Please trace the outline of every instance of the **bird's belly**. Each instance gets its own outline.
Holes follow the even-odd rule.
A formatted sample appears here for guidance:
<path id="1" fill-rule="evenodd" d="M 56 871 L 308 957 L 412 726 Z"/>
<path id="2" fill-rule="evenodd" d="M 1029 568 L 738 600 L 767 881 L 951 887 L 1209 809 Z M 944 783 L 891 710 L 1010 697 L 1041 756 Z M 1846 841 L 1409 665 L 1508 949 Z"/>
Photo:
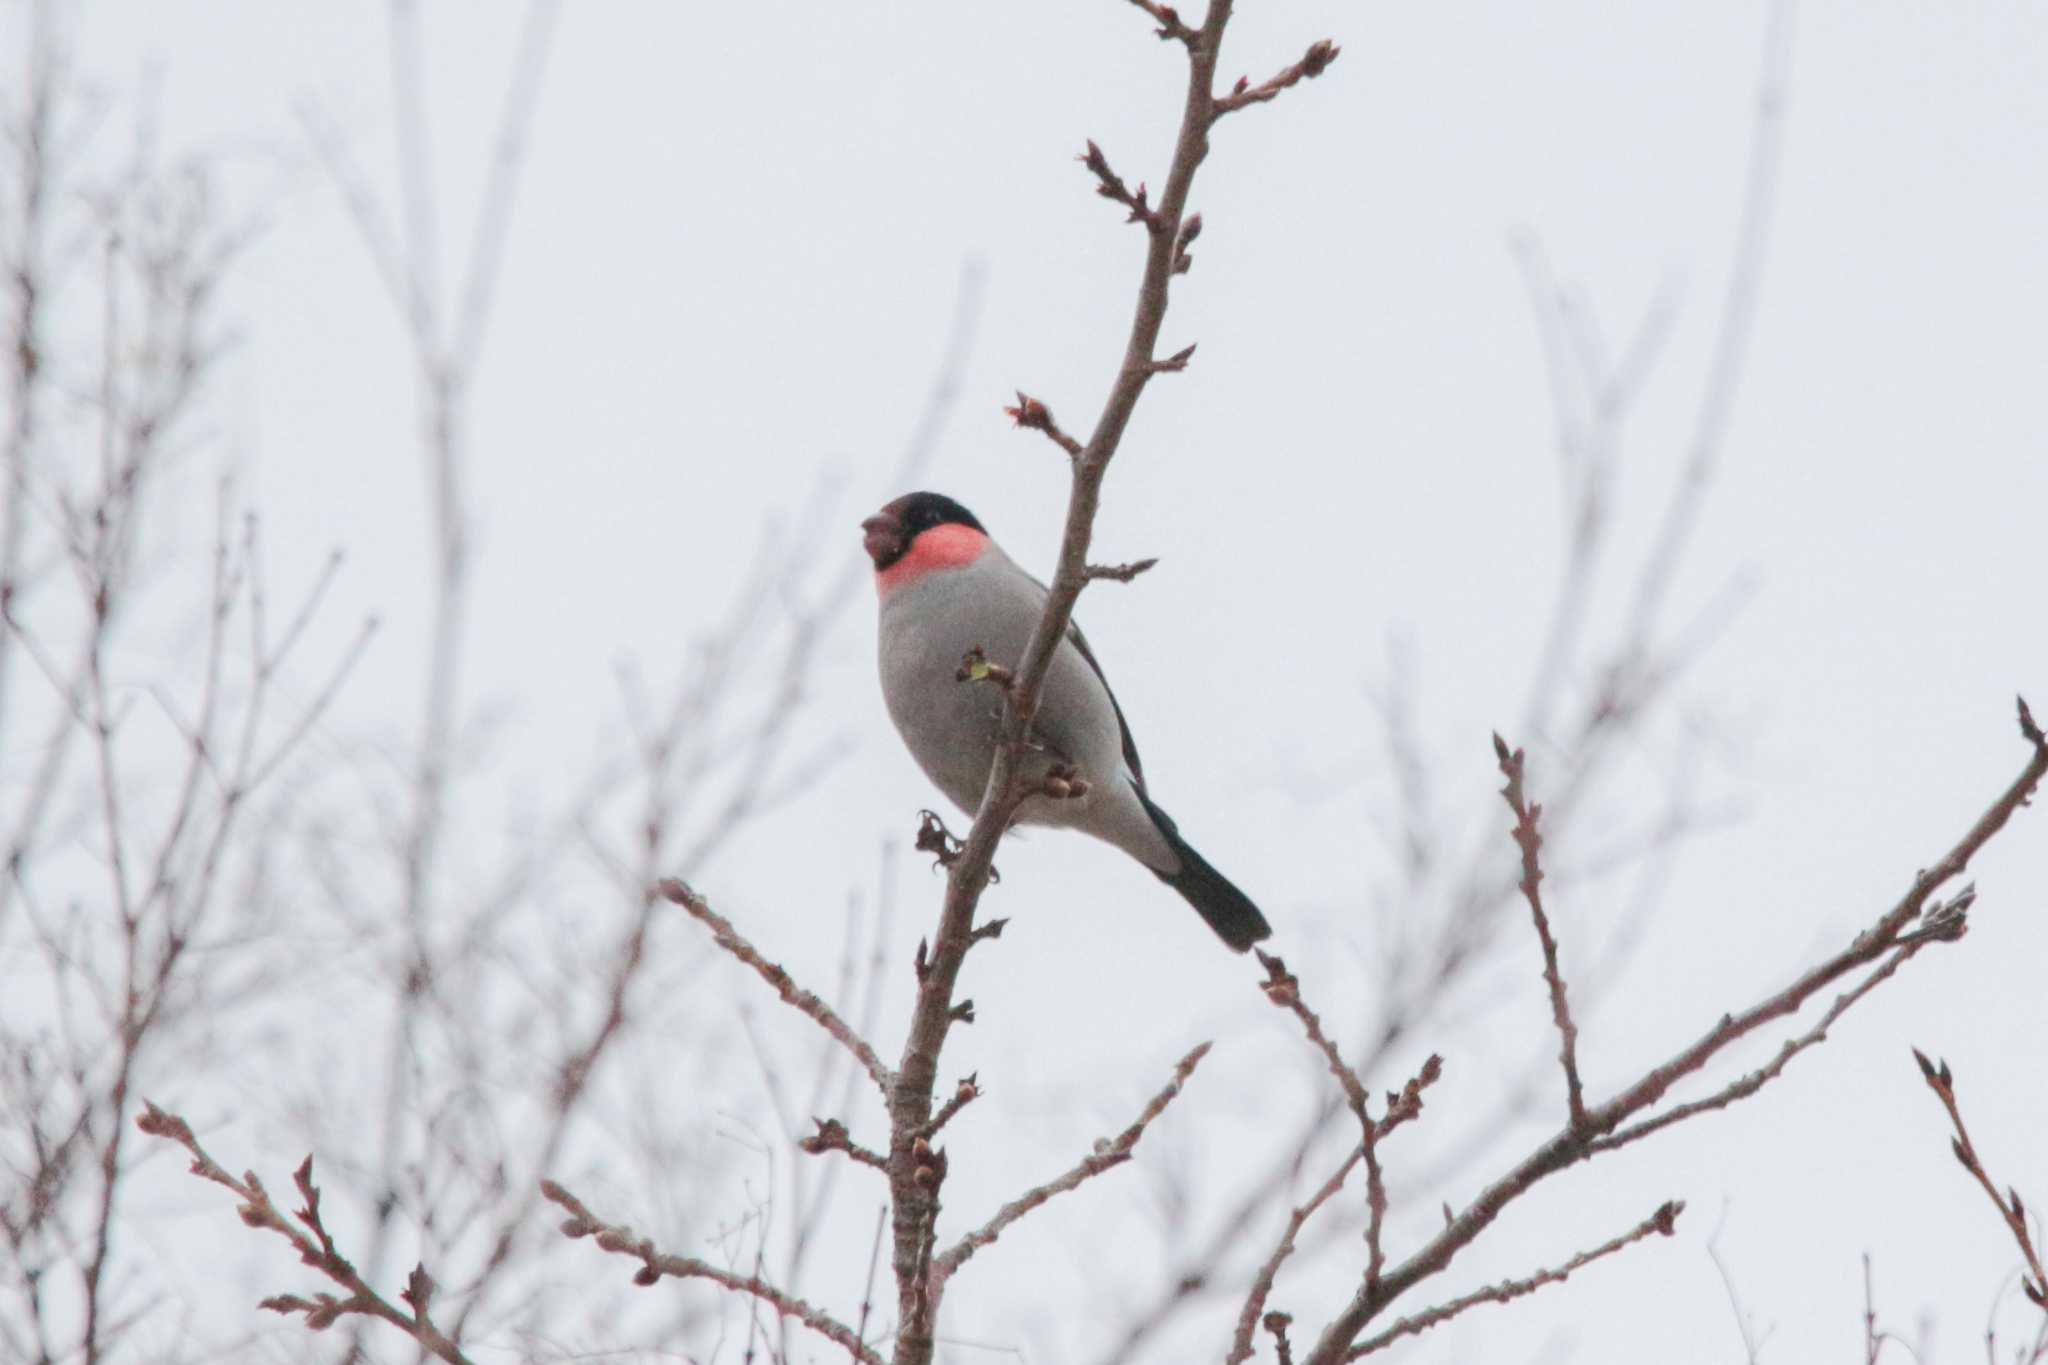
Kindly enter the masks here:
<path id="1" fill-rule="evenodd" d="M 978 810 L 1002 730 L 1003 694 L 995 684 L 957 679 L 963 656 L 979 645 L 992 662 L 1014 668 L 1021 659 L 1042 608 L 1042 590 L 1023 576 L 976 585 L 965 573 L 939 573 L 899 588 L 884 602 L 880 678 L 887 708 L 915 761 L 949 801 L 969 813 Z M 1063 641 L 1049 668 L 1039 710 L 1039 739 L 1047 746 L 1026 758 L 1026 779 L 1038 777 L 1057 762 L 1074 763 L 1093 785 L 1121 783 L 1121 732 L 1107 691 L 1078 651 Z M 1032 797 L 1017 816 L 1024 822 L 1085 826 L 1093 799 L 1051 802 Z M 995 593 L 1014 588 L 1016 600 L 987 600 Z"/>

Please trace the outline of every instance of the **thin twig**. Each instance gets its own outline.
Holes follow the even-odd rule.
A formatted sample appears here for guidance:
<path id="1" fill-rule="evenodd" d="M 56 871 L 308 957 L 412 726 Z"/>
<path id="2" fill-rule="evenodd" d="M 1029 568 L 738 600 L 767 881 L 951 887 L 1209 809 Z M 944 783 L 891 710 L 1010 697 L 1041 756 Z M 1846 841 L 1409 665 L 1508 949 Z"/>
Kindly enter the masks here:
<path id="1" fill-rule="evenodd" d="M 667 877 L 657 885 L 662 896 L 681 907 L 711 930 L 717 944 L 756 972 L 785 1002 L 811 1018 L 857 1059 L 886 1097 L 889 1093 L 892 1078 L 872 1047 L 823 1000 L 797 985 L 781 966 L 769 962 L 698 894 L 679 879 Z"/>
<path id="2" fill-rule="evenodd" d="M 1544 876 L 1540 863 L 1541 836 L 1537 828 L 1543 807 L 1527 802 L 1524 787 L 1525 757 L 1523 749 L 1511 749 L 1496 732 L 1493 741 L 1499 767 L 1506 781 L 1501 794 L 1515 815 L 1513 835 L 1521 857 L 1520 890 L 1529 905 L 1543 955 L 1543 974 L 1550 996 L 1554 1023 L 1560 1036 L 1560 1059 L 1566 1082 L 1569 1120 L 1574 1129 L 1584 1129 L 1587 1119 L 1577 1059 L 1577 1027 L 1570 1013 L 1566 988 L 1558 964 L 1558 947 L 1541 899 L 1540 884 Z"/>
<path id="3" fill-rule="evenodd" d="M 2048 1313 L 2048 1277 L 2027 1225 L 2025 1205 L 2016 1188 L 2009 1187 L 2003 1197 L 1976 1152 L 1959 1109 L 1951 1071 L 1945 1060 L 1937 1066 L 1917 1047 L 1912 1052 L 1924 1079 L 1945 1109 L 1955 1130 L 1951 1148 L 1959 1163 L 1975 1179 L 1999 1212 L 2018 1246 L 2030 1275 L 2021 1276 L 2021 1286 L 2026 1298 Z"/>
<path id="4" fill-rule="evenodd" d="M 1280 1240 L 1256 1274 L 1239 1317 L 1231 1348 L 1225 1359 L 1227 1365 L 1240 1365 L 1255 1354 L 1255 1332 L 1280 1269 L 1293 1252 L 1301 1230 L 1320 1208 L 1339 1192 L 1364 1155 L 1364 1147 L 1354 1146 L 1344 1161 L 1306 1203 L 1293 1210 Z"/>
<path id="5" fill-rule="evenodd" d="M 264 1300 L 260 1306 L 282 1314 L 303 1314 L 308 1329 L 323 1330 L 345 1315 L 358 1314 L 383 1319 L 415 1339 L 421 1348 L 451 1365 L 470 1365 L 468 1356 L 432 1322 L 429 1312 L 433 1283 L 422 1266 L 415 1266 L 401 1299 L 411 1311 L 402 1310 L 375 1292 L 339 1251 L 319 1214 L 320 1193 L 312 1181 L 312 1162 L 309 1156 L 295 1174 L 295 1182 L 304 1203 L 295 1216 L 312 1235 L 296 1226 L 278 1210 L 253 1172 L 237 1179 L 206 1153 L 183 1118 L 145 1101 L 145 1111 L 135 1122 L 145 1134 L 180 1143 L 193 1157 L 191 1173 L 231 1190 L 242 1201 L 237 1211 L 247 1225 L 277 1233 L 291 1242 L 303 1261 L 348 1291 L 346 1299 L 323 1293 L 310 1298 L 282 1294 Z"/>
<path id="6" fill-rule="evenodd" d="M 798 1148 L 809 1154 L 817 1155 L 833 1151 L 843 1152 L 855 1161 L 882 1170 L 887 1168 L 886 1159 L 871 1150 L 853 1142 L 845 1125 L 837 1119 L 813 1119 L 818 1131 L 797 1141 Z"/>
<path id="7" fill-rule="evenodd" d="M 1158 558 L 1146 558 L 1119 565 L 1090 565 L 1084 570 L 1086 578 L 1092 581 L 1109 580 L 1127 584 L 1143 573 L 1147 572 L 1158 564 Z"/>
<path id="8" fill-rule="evenodd" d="M 864 1365 L 883 1365 L 882 1358 L 863 1342 L 859 1334 L 810 1303 L 786 1293 L 757 1276 L 741 1276 L 696 1258 L 658 1252 L 650 1239 L 638 1237 L 631 1227 L 609 1223 L 596 1216 L 582 1201 L 553 1180 L 543 1180 L 540 1187 L 543 1195 L 572 1215 L 559 1228 L 570 1239 L 591 1236 L 604 1251 L 639 1259 L 643 1264 L 633 1278 L 636 1285 L 649 1286 L 664 1277 L 704 1279 L 769 1305 L 781 1316 L 794 1319 L 842 1348 Z"/>
<path id="9" fill-rule="evenodd" d="M 1384 1331 L 1350 1349 L 1342 1358 L 1348 1362 L 1379 1351 L 1403 1338 L 1416 1335 L 1483 1303 L 1507 1303 L 1554 1283 L 1561 1283 L 1578 1270 L 1655 1234 L 1669 1236 L 1675 1232 L 1675 1221 L 1686 1205 L 1681 1201 L 1669 1201 L 1632 1229 L 1591 1250 L 1577 1254 L 1559 1266 L 1541 1271 L 1525 1278 L 1502 1281 L 1414 1315 L 1401 1318 Z"/>
<path id="10" fill-rule="evenodd" d="M 968 1104 L 982 1096 L 983 1092 L 978 1083 L 978 1074 L 971 1074 L 961 1080 L 953 1097 L 948 1100 L 926 1126 L 923 1134 L 928 1138 L 935 1135 Z M 1006 921 L 994 920 L 991 925 L 1001 925 Z M 984 925 L 977 933 L 984 932 L 990 926 Z"/>
<path id="11" fill-rule="evenodd" d="M 1131 3 L 1145 12 L 1161 26 L 1154 32 L 1163 41 L 1178 41 L 1190 45 L 1200 37 L 1198 31 L 1188 27 L 1172 6 L 1159 3 L 1155 0 L 1131 0 Z"/>
<path id="12" fill-rule="evenodd" d="M 1005 414 L 1011 417 L 1018 428 L 1040 431 L 1066 452 L 1070 459 L 1078 458 L 1082 450 L 1081 442 L 1064 432 L 1059 426 L 1049 408 L 1043 402 L 1018 391 L 1016 405 L 1004 407 Z"/>
<path id="13" fill-rule="evenodd" d="M 1127 1161 L 1147 1128 L 1179 1094 L 1213 1044 L 1204 1041 L 1180 1060 L 1169 1083 L 1154 1095 L 1134 1122 L 1112 1140 L 1099 1143 L 1096 1150 L 1058 1177 L 1028 1191 L 1003 1206 L 987 1223 L 963 1236 L 960 1241 L 933 1260 L 933 1272 L 941 1285 L 980 1249 L 994 1242 L 1010 1225 L 1059 1194 L 1073 1190 L 1086 1181 Z"/>
<path id="14" fill-rule="evenodd" d="M 1543 1180 L 1593 1155 L 1598 1135 L 1627 1133 L 1621 1125 L 1655 1105 L 1675 1084 L 1696 1073 L 1727 1048 L 1772 1021 L 1793 1014 L 1818 992 L 1845 976 L 1905 948 L 1957 939 L 1970 898 L 1967 891 L 1929 910 L 1932 894 L 1963 871 L 1973 856 L 2027 803 L 2048 773 L 2048 744 L 2022 701 L 2019 725 L 2033 752 L 2019 774 L 1939 861 L 1915 877 L 1908 891 L 1844 949 L 1801 973 L 1792 983 L 1740 1012 L 1730 1013 L 1665 1062 L 1649 1070 L 1608 1102 L 1589 1108 L 1584 1128 L 1567 1127 L 1541 1144 L 1490 1185 L 1434 1237 L 1376 1280 L 1361 1287 L 1327 1326 L 1308 1360 L 1310 1365 L 1338 1365 L 1369 1321 L 1408 1289 L 1444 1268 L 1512 1203 Z M 1908 924 L 1925 913 L 1929 921 L 1921 930 L 1908 932 Z M 1863 995 L 1852 990 L 1842 1010 Z"/>
<path id="15" fill-rule="evenodd" d="M 1288 66 L 1257 86 L 1251 86 L 1247 78 L 1241 77 L 1235 84 L 1231 93 L 1215 100 L 1211 118 L 1219 118 L 1253 104 L 1271 101 L 1283 91 L 1304 80 L 1318 76 L 1340 55 L 1341 49 L 1332 41 L 1325 39 L 1312 44 L 1300 60 Z"/>

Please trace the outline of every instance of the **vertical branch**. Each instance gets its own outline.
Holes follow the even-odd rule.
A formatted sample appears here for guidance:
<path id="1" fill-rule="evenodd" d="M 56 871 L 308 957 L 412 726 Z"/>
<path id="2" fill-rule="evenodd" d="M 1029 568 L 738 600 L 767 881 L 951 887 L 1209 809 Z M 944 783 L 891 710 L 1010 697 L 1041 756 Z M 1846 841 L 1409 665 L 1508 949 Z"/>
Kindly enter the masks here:
<path id="1" fill-rule="evenodd" d="M 952 997 L 997 845 L 1020 799 L 1016 764 L 1032 728 L 1044 680 L 1087 577 L 1087 557 L 1102 480 L 1151 376 L 1185 368 L 1186 349 L 1162 362 L 1155 355 L 1174 277 L 1189 259 L 1183 248 L 1195 225 L 1184 218 L 1190 186 L 1209 149 L 1209 133 L 1220 112 L 1213 84 L 1232 0 L 1209 0 L 1202 27 L 1183 36 L 1188 76 L 1179 129 L 1167 176 L 1156 208 L 1131 195 L 1132 217 L 1147 230 L 1147 253 L 1121 368 L 1086 444 L 1072 463 L 1072 479 L 1059 557 L 1043 613 L 1014 671 L 1014 685 L 1007 689 L 1003 733 L 974 822 L 950 871 L 940 920 L 929 959 L 922 964 L 915 1008 L 890 1097 L 891 1129 L 890 1175 L 894 1205 L 894 1256 L 900 1312 L 896 1365 L 923 1365 L 931 1359 L 937 1294 L 928 1282 L 929 1255 L 938 1207 L 936 1179 L 924 1133 L 931 1117 L 939 1057 L 951 1024 L 961 1014 Z M 1318 73 L 1337 53 L 1325 43 L 1293 80 Z M 1114 178 L 1095 168 L 1096 154 L 1089 165 L 1105 187 Z"/>
<path id="2" fill-rule="evenodd" d="M 1723 301 L 1723 310 L 1685 464 L 1651 544 L 1658 549 L 1645 565 L 1631 607 L 1631 638 L 1642 639 L 1660 610 L 1674 573 L 1694 530 L 1722 448 L 1747 355 L 1762 282 L 1784 139 L 1784 125 L 1794 36 L 1795 0 L 1772 0 L 1768 7 L 1748 164 L 1734 259 Z"/>
<path id="3" fill-rule="evenodd" d="M 1588 1122 L 1576 1053 L 1578 1030 L 1569 1010 L 1566 989 L 1558 964 L 1558 949 L 1541 899 L 1540 884 L 1543 878 L 1539 855 L 1542 839 L 1537 827 L 1543 807 L 1528 802 L 1523 788 L 1525 751 L 1509 747 L 1497 733 L 1492 739 L 1500 769 L 1507 782 L 1501 793 L 1516 817 L 1513 836 L 1520 852 L 1521 868 L 1520 889 L 1529 906 L 1543 955 L 1543 975 L 1550 994 L 1554 1023 L 1560 1037 L 1560 1060 L 1566 1080 L 1569 1122 L 1573 1131 L 1584 1131 Z"/>
<path id="4" fill-rule="evenodd" d="M 2009 1187 L 2003 1196 L 1978 1155 L 1961 1114 L 1949 1065 L 1944 1061 L 1938 1066 L 1916 1047 L 1912 1052 L 1926 1083 L 1942 1105 L 1955 1131 L 1950 1145 L 1957 1160 L 1984 1191 L 2006 1225 L 2020 1251 L 2027 1273 L 2021 1276 L 2021 1290 L 2036 1307 L 2048 1314 L 2048 1273 L 2030 1235 L 2024 1203 L 2016 1188 Z"/>

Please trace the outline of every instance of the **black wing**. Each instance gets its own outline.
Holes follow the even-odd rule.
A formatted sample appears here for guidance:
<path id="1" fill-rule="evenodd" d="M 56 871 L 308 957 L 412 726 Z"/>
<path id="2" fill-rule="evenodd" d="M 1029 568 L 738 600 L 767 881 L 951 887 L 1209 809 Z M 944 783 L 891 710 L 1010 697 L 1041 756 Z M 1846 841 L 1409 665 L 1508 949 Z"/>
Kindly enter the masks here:
<path id="1" fill-rule="evenodd" d="M 1126 720 L 1099 663 L 1093 654 L 1077 624 L 1070 622 L 1067 633 L 1069 640 L 1095 673 L 1109 696 L 1119 725 L 1123 757 L 1141 794 L 1145 791 L 1145 781 L 1139 756 Z"/>

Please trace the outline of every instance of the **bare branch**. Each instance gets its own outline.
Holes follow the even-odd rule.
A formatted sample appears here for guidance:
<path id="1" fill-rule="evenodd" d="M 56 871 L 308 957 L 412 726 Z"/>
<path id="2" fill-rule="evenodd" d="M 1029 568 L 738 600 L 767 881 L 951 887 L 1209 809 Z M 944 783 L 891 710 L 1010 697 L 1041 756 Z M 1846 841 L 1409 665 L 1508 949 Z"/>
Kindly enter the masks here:
<path id="1" fill-rule="evenodd" d="M 2025 1205 L 2016 1188 L 2009 1187 L 2003 1197 L 1976 1152 L 1959 1109 L 1950 1068 L 1945 1060 L 1937 1066 L 1917 1047 L 1912 1052 L 1925 1081 L 1947 1113 L 1955 1130 L 1951 1149 L 1961 1165 L 1984 1190 L 2012 1234 L 2030 1274 L 2021 1276 L 2021 1287 L 2027 1298 L 2043 1311 L 2048 1313 L 2048 1271 L 2044 1271 L 2041 1255 L 2035 1248 L 2027 1225 Z"/>
<path id="2" fill-rule="evenodd" d="M 839 1119 L 813 1119 L 818 1131 L 798 1141 L 798 1147 L 808 1154 L 817 1155 L 832 1151 L 843 1152 L 857 1162 L 886 1171 L 886 1159 L 852 1141 L 849 1131 Z"/>
<path id="3" fill-rule="evenodd" d="M 1003 408 L 1005 414 L 1011 417 L 1017 427 L 1040 431 L 1066 452 L 1070 459 L 1078 459 L 1082 450 L 1082 444 L 1059 427 L 1050 410 L 1044 403 L 1019 391 L 1016 405 Z"/>
<path id="4" fill-rule="evenodd" d="M 633 1278 L 636 1284 L 649 1287 L 664 1277 L 703 1279 L 769 1304 L 780 1316 L 794 1319 L 842 1348 L 864 1365 L 883 1365 L 882 1359 L 853 1330 L 810 1303 L 786 1293 L 756 1276 L 741 1276 L 699 1259 L 659 1252 L 650 1239 L 638 1237 L 630 1227 L 608 1223 L 595 1215 L 585 1204 L 555 1181 L 543 1180 L 540 1187 L 544 1197 L 565 1209 L 571 1215 L 559 1228 L 568 1238 L 594 1237 L 598 1246 L 609 1253 L 638 1258 L 643 1265 Z"/>
<path id="5" fill-rule="evenodd" d="M 1189 1052 L 1176 1066 L 1171 1080 L 1147 1104 L 1136 1120 L 1113 1140 L 1098 1143 L 1096 1150 L 1058 1177 L 1028 1191 L 1003 1206 L 986 1224 L 964 1236 L 958 1243 L 934 1260 L 933 1273 L 941 1284 L 981 1248 L 994 1242 L 1009 1226 L 1049 1200 L 1130 1159 L 1132 1153 L 1147 1128 L 1178 1095 L 1212 1045 L 1206 1041 Z"/>
<path id="6" fill-rule="evenodd" d="M 1154 0 L 1131 0 L 1131 3 L 1145 12 L 1160 25 L 1155 34 L 1163 41 L 1176 41 L 1192 45 L 1200 36 L 1198 31 L 1187 26 L 1172 6 L 1159 3 Z"/>
<path id="7" fill-rule="evenodd" d="M 1306 1203 L 1293 1209 L 1281 1238 L 1256 1275 L 1239 1318 L 1226 1365 L 1242 1365 L 1255 1354 L 1255 1331 L 1282 1265 L 1293 1254 L 1300 1231 L 1320 1208 L 1339 1192 L 1365 1153 L 1362 1145 L 1353 1148 L 1345 1160 Z"/>
<path id="8" fill-rule="evenodd" d="M 1770 1062 L 1701 1099 L 1684 1103 L 1653 1117 L 1593 1141 L 1588 1150 L 1595 1153 L 1630 1145 L 1661 1129 L 1707 1111 L 1723 1108 L 1751 1095 L 1782 1074 L 1789 1062 L 1802 1052 L 1826 1040 L 1828 1029 L 1852 1006 L 1929 943 L 1951 941 L 1962 936 L 1968 923 L 1964 915 L 1975 897 L 1974 888 L 1966 888 L 1951 901 L 1928 911 L 1925 928 L 1902 938 L 1901 946 L 1851 990 L 1838 997 L 1810 1030 L 1796 1038 L 1787 1040 Z"/>
<path id="9" fill-rule="evenodd" d="M 295 1182 L 304 1204 L 294 1215 L 312 1234 L 300 1230 L 278 1210 L 253 1172 L 237 1179 L 215 1161 L 198 1142 L 186 1120 L 145 1101 L 145 1111 L 135 1122 L 144 1133 L 181 1144 L 192 1156 L 191 1173 L 231 1190 L 242 1201 L 237 1211 L 247 1225 L 277 1233 L 292 1242 L 302 1261 L 348 1291 L 345 1298 L 323 1293 L 310 1298 L 282 1294 L 264 1300 L 260 1306 L 282 1314 L 303 1313 L 308 1329 L 323 1330 L 345 1315 L 357 1314 L 384 1319 L 418 1341 L 421 1349 L 453 1365 L 470 1365 L 468 1356 L 432 1322 L 428 1309 L 433 1283 L 421 1265 L 415 1268 L 401 1297 L 411 1311 L 400 1310 L 372 1289 L 339 1251 L 319 1214 L 320 1194 L 312 1179 L 312 1161 L 310 1155 L 295 1173 Z"/>
<path id="10" fill-rule="evenodd" d="M 1264 1314 L 1262 1325 L 1274 1337 L 1277 1365 L 1292 1365 L 1293 1359 L 1291 1342 L 1288 1333 L 1293 1317 L 1286 1312 L 1275 1311 Z"/>
<path id="11" fill-rule="evenodd" d="M 1627 1138 L 1621 1125 L 1655 1105 L 1675 1084 L 1698 1072 L 1725 1049 L 1770 1022 L 1793 1014 L 1808 1000 L 1835 981 L 1882 958 L 1959 937 L 1962 917 L 1972 898 L 1968 891 L 1928 909 L 1929 897 L 1966 867 L 1969 861 L 2026 804 L 2048 774 L 2048 741 L 2036 738 L 2023 722 L 2022 729 L 2033 751 L 2022 771 L 1939 862 L 1916 876 L 1908 893 L 1841 951 L 1800 974 L 1791 984 L 1739 1013 L 1726 1014 L 1695 1041 L 1604 1103 L 1589 1109 L 1582 1129 L 1568 1125 L 1496 1180 L 1428 1242 L 1376 1280 L 1370 1278 L 1326 1328 L 1309 1358 L 1311 1365 L 1337 1365 L 1370 1319 L 1414 1285 L 1441 1270 L 1509 1205 L 1541 1181 L 1595 1153 L 1600 1134 Z M 1846 997 L 1833 1017 L 1862 997 L 1874 980 Z M 1908 933 L 1908 924 L 1926 912 L 1922 928 Z M 1880 970 L 1877 982 L 1891 974 Z"/>
<path id="12" fill-rule="evenodd" d="M 811 1018 L 856 1058 L 886 1097 L 889 1093 L 892 1077 L 873 1049 L 822 999 L 798 986 L 781 966 L 767 961 L 730 923 L 711 909 L 707 902 L 678 878 L 666 878 L 657 885 L 662 896 L 680 906 L 710 929 L 717 944 L 759 974 L 785 1002 Z"/>
<path id="13" fill-rule="evenodd" d="M 1241 77 L 1235 84 L 1231 93 L 1215 100 L 1212 118 L 1217 119 L 1253 104 L 1271 101 L 1282 92 L 1303 80 L 1319 76 L 1340 54 L 1341 50 L 1332 40 L 1324 39 L 1311 44 L 1302 58 L 1255 87 L 1249 84 L 1248 78 Z"/>
<path id="14" fill-rule="evenodd" d="M 1686 1205 L 1681 1201 L 1669 1201 L 1629 1231 L 1597 1247 L 1578 1254 L 1557 1267 L 1542 1270 L 1526 1278 L 1504 1281 L 1449 1301 L 1427 1311 L 1399 1319 L 1386 1330 L 1349 1350 L 1342 1359 L 1352 1361 L 1376 1352 L 1405 1337 L 1416 1335 L 1485 1302 L 1504 1304 L 1555 1283 L 1561 1283 L 1573 1273 L 1654 1234 L 1669 1236 L 1675 1232 L 1675 1221 Z"/>
<path id="15" fill-rule="evenodd" d="M 1566 988 L 1558 966 L 1558 949 L 1541 899 L 1540 884 L 1543 878 L 1539 855 L 1542 839 L 1537 827 L 1543 807 L 1528 803 L 1524 790 L 1525 751 L 1510 748 L 1497 733 L 1492 737 L 1499 767 L 1507 782 L 1501 794 L 1516 816 L 1512 834 L 1520 852 L 1522 873 L 1519 887 L 1530 908 L 1543 953 L 1543 975 L 1550 994 L 1554 1023 L 1560 1036 L 1560 1059 L 1566 1080 L 1569 1120 L 1574 1130 L 1583 1130 L 1587 1122 L 1583 1091 L 1577 1063 L 1577 1028 L 1568 1006 Z"/>
<path id="16" fill-rule="evenodd" d="M 1128 584 L 1141 574 L 1155 567 L 1160 561 L 1156 558 L 1146 558 L 1125 564 L 1112 566 L 1090 565 L 1085 568 L 1085 577 L 1091 581 L 1109 580 Z"/>
<path id="17" fill-rule="evenodd" d="M 1124 355 L 1093 431 L 1075 457 L 1061 548 L 1042 615 L 1021 657 L 1011 663 L 1016 683 L 1006 692 L 1003 731 L 973 825 L 949 868 L 947 893 L 929 955 L 921 960 L 918 996 L 890 1095 L 894 1268 L 900 1300 L 895 1356 L 900 1365 L 927 1365 L 931 1358 L 939 1277 L 929 1274 L 937 1201 L 934 1187 L 917 1179 L 922 1167 L 915 1151 L 931 1118 L 940 1055 L 956 1014 L 952 996 L 972 935 L 980 899 L 990 882 L 994 854 L 1018 807 L 1034 786 L 1022 770 L 1041 694 L 1057 649 L 1067 635 L 1076 601 L 1087 582 L 1088 553 L 1103 479 L 1146 386 L 1155 373 L 1186 364 L 1185 351 L 1162 365 L 1155 353 L 1166 313 L 1190 187 L 1208 149 L 1208 131 L 1214 120 L 1216 61 L 1231 14 L 1230 0 L 1209 0 L 1201 29 L 1185 43 L 1189 69 L 1181 122 L 1157 207 L 1143 193 L 1130 191 L 1092 142 L 1082 159 L 1096 179 L 1099 193 L 1124 205 L 1149 232 L 1146 257 Z"/>
<path id="18" fill-rule="evenodd" d="M 1086 142 L 1087 150 L 1078 158 L 1097 179 L 1097 194 L 1129 209 L 1127 221 L 1141 223 L 1156 239 L 1166 231 L 1165 219 L 1149 204 L 1146 186 L 1141 183 L 1135 191 L 1130 190 L 1124 181 L 1112 170 L 1099 146 L 1091 139 Z"/>
<path id="19" fill-rule="evenodd" d="M 1372 1134 L 1372 1122 L 1367 1111 L 1368 1098 L 1366 1088 L 1355 1071 L 1344 1061 L 1335 1043 L 1324 1031 L 1319 1017 L 1302 998 L 1299 981 L 1286 967 L 1283 959 L 1255 947 L 1254 952 L 1269 974 L 1261 986 L 1270 1001 L 1281 1008 L 1289 1010 L 1300 1020 L 1310 1041 L 1323 1053 L 1330 1071 L 1340 1084 L 1349 1106 L 1368 1139 Z"/>
<path id="20" fill-rule="evenodd" d="M 955 1116 L 970 1103 L 981 1096 L 983 1092 L 979 1086 L 977 1075 L 971 1074 L 960 1082 L 953 1097 L 946 1102 L 926 1126 L 924 1134 L 927 1138 L 934 1136 Z M 1006 924 L 1005 920 L 994 920 L 976 930 L 977 934 L 996 936 L 988 931 Z"/>

